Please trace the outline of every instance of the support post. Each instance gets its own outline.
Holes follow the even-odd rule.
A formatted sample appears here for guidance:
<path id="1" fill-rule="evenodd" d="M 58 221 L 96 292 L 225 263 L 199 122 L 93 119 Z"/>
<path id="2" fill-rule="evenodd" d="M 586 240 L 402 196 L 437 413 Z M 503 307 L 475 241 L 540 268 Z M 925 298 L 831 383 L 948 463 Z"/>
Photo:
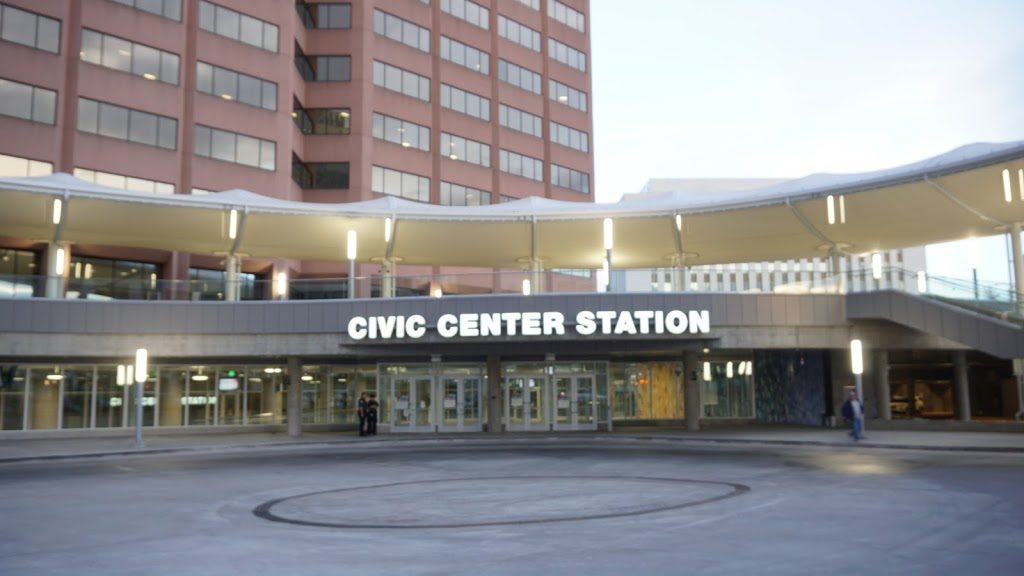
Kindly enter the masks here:
<path id="1" fill-rule="evenodd" d="M 499 356 L 487 356 L 487 432 L 490 434 L 502 434 L 502 383 L 501 364 Z"/>
<path id="2" fill-rule="evenodd" d="M 965 422 L 971 420 L 968 378 L 968 368 L 966 358 L 966 352 L 962 350 L 953 352 L 954 368 L 954 391 L 956 402 L 957 419 Z"/>
<path id="3" fill-rule="evenodd" d="M 45 298 L 58 299 L 64 298 L 65 294 L 67 274 L 70 268 L 69 264 L 70 260 L 70 249 L 69 245 L 50 242 L 47 246 L 45 276 Z M 57 269 L 58 250 L 64 250 L 64 260 L 63 265 L 59 271 Z"/>
<path id="4" fill-rule="evenodd" d="M 381 264 L 381 271 L 380 271 L 382 279 L 381 286 L 381 292 L 380 296 L 383 298 L 395 298 L 395 288 L 394 265 L 392 259 L 384 258 Z"/>
<path id="5" fill-rule="evenodd" d="M 1015 222 L 1010 225 L 1011 245 L 1013 267 L 1014 285 L 1018 314 L 1024 314 L 1024 261 L 1022 261 L 1021 234 L 1021 223 Z"/>
<path id="6" fill-rule="evenodd" d="M 542 261 L 538 258 L 531 258 L 530 269 L 530 274 L 531 292 L 534 294 L 540 294 L 545 292 L 543 284 L 544 278 Z"/>
<path id="7" fill-rule="evenodd" d="M 356 296 L 356 287 L 355 283 L 356 277 L 356 268 L 354 259 L 350 259 L 348 269 L 348 284 L 347 297 L 353 300 Z"/>
<path id="8" fill-rule="evenodd" d="M 683 357 L 684 371 L 684 409 L 687 431 L 698 431 L 700 428 L 699 420 L 701 412 L 699 388 L 700 361 L 696 352 L 686 352 Z"/>
<path id="9" fill-rule="evenodd" d="M 225 297 L 225 301 L 235 301 L 239 300 L 240 292 L 239 279 L 239 275 L 241 268 L 241 258 L 235 254 L 228 254 L 225 259 L 226 280 Z"/>
<path id="10" fill-rule="evenodd" d="M 135 445 L 136 449 L 141 449 L 144 447 L 142 430 L 143 420 L 143 400 L 144 396 L 145 378 L 143 381 L 134 383 L 135 391 L 134 397 L 135 401 Z"/>
<path id="11" fill-rule="evenodd" d="M 831 269 L 831 280 L 833 291 L 836 293 L 844 293 L 845 289 L 844 278 L 842 270 L 842 256 L 837 250 L 833 249 L 830 253 L 829 258 Z"/>
<path id="12" fill-rule="evenodd" d="M 673 261 L 672 288 L 674 292 L 681 292 L 686 291 L 686 273 L 685 258 L 682 254 L 678 254 L 673 257 Z"/>
<path id="13" fill-rule="evenodd" d="M 289 437 L 300 437 L 302 433 L 301 428 L 302 417 L 301 408 L 301 389 L 302 385 L 301 376 L 301 363 L 299 358 L 292 356 L 287 359 L 288 373 L 287 412 L 287 429 Z"/>
<path id="14" fill-rule="evenodd" d="M 888 353 L 886 349 L 877 349 L 875 352 L 874 367 L 875 373 L 875 388 L 878 414 L 878 418 L 882 420 L 891 420 L 891 395 L 889 377 L 889 366 Z"/>

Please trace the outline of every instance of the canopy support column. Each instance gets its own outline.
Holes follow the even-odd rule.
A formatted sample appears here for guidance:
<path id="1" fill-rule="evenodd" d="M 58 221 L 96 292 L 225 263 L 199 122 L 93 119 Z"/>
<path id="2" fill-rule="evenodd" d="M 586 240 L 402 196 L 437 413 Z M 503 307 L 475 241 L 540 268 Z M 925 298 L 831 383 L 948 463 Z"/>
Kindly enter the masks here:
<path id="1" fill-rule="evenodd" d="M 385 298 L 395 298 L 395 287 L 394 264 L 392 259 L 384 258 L 381 263 L 381 267 L 380 271 L 382 283 L 381 284 L 381 292 L 380 297 Z"/>
<path id="2" fill-rule="evenodd" d="M 46 258 L 45 298 L 60 299 L 65 297 L 66 281 L 70 266 L 70 245 L 65 243 L 51 242 L 47 244 Z"/>
<path id="3" fill-rule="evenodd" d="M 672 288 L 673 292 L 682 292 L 687 290 L 687 282 L 688 270 L 685 264 L 685 255 L 681 254 L 677 254 L 673 259 Z"/>
<path id="4" fill-rule="evenodd" d="M 1021 231 L 1021 225 L 1018 221 L 1010 224 L 1009 232 L 1011 236 L 1011 245 L 1014 280 L 1014 289 L 1018 314 L 1024 314 L 1024 262 L 1022 262 Z"/>
<path id="5" fill-rule="evenodd" d="M 239 275 L 241 271 L 241 257 L 236 254 L 230 254 L 225 257 L 226 282 L 225 283 L 225 295 L 224 297 L 226 301 L 238 301 L 240 298 L 240 290 Z"/>
<path id="6" fill-rule="evenodd" d="M 845 276 L 842 269 L 842 254 L 834 248 L 829 253 L 832 281 L 832 288 L 835 293 L 846 293 Z"/>
<path id="7" fill-rule="evenodd" d="M 529 275 L 531 287 L 531 293 L 536 294 L 545 293 L 543 282 L 544 278 L 544 268 L 541 260 L 537 258 L 531 258 Z"/>

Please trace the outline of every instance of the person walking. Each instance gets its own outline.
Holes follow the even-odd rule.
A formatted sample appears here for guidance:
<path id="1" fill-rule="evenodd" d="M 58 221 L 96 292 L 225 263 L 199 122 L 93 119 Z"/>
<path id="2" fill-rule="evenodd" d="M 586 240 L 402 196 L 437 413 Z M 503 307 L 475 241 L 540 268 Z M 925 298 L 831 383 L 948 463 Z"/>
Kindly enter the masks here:
<path id="1" fill-rule="evenodd" d="M 856 442 L 864 438 L 863 434 L 864 414 L 863 405 L 856 395 L 855 391 L 851 390 L 848 395 L 848 399 L 844 403 L 842 407 L 842 416 L 851 423 L 851 430 L 849 434 Z"/>
<path id="2" fill-rule="evenodd" d="M 367 403 L 367 435 L 377 435 L 377 427 L 379 406 L 379 402 L 377 401 L 375 393 L 370 393 L 368 402 Z"/>
<path id="3" fill-rule="evenodd" d="M 359 423 L 359 436 L 363 436 L 367 435 L 367 427 L 368 413 L 367 409 L 368 401 L 368 393 L 363 391 L 357 403 L 357 412 Z"/>

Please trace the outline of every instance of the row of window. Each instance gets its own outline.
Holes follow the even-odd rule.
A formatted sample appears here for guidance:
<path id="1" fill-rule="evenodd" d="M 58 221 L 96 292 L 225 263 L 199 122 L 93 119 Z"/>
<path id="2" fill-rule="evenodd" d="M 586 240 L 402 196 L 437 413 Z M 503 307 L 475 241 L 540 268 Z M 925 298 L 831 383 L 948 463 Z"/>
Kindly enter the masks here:
<path id="1" fill-rule="evenodd" d="M 502 149 L 499 149 L 499 167 L 501 171 L 534 180 L 540 182 L 544 181 L 543 164 L 542 160 Z"/>
<path id="2" fill-rule="evenodd" d="M 379 139 L 429 152 L 430 148 L 430 128 L 375 112 L 373 116 L 373 137 Z"/>
<path id="3" fill-rule="evenodd" d="M 549 37 L 548 48 L 550 57 L 575 69 L 586 72 L 587 64 L 586 54 L 555 39 Z"/>
<path id="4" fill-rule="evenodd" d="M 471 70 L 485 75 L 489 75 L 489 55 L 488 53 L 444 36 L 441 36 L 441 58 L 459 65 Z"/>
<path id="5" fill-rule="evenodd" d="M 585 33 L 585 18 L 583 14 L 557 0 L 549 0 L 548 5 L 548 16 L 582 33 Z"/>
<path id="6" fill-rule="evenodd" d="M 59 53 L 61 29 L 61 24 L 58 20 L 6 5 L 0 3 L 0 39 L 56 54 Z"/>
<path id="7" fill-rule="evenodd" d="M 80 97 L 78 101 L 77 127 L 79 131 L 171 150 L 176 150 L 177 134 L 177 123 L 176 119 Z"/>
<path id="8" fill-rule="evenodd" d="M 541 36 L 539 32 L 516 21 L 499 14 L 498 17 L 498 32 L 500 36 L 538 53 L 541 49 Z"/>
<path id="9" fill-rule="evenodd" d="M 150 80 L 158 80 L 165 83 L 177 85 L 179 74 L 179 56 L 173 53 L 160 50 L 113 36 L 83 28 L 80 55 L 83 61 L 143 77 Z"/>
<path id="10" fill-rule="evenodd" d="M 0 78 L 0 114 L 46 124 L 54 124 L 56 111 L 56 92 L 51 90 Z"/>
<path id="11" fill-rule="evenodd" d="M 441 106 L 484 121 L 489 123 L 490 119 L 490 101 L 489 99 L 467 91 L 442 83 L 441 86 Z"/>
<path id="12" fill-rule="evenodd" d="M 589 179 L 589 175 L 585 173 L 561 166 L 555 164 L 551 164 L 551 182 L 553 186 L 557 186 L 569 189 L 586 194 L 590 193 Z"/>
<path id="13" fill-rule="evenodd" d="M 351 77 L 351 57 L 346 55 L 334 55 L 306 56 L 296 42 L 294 62 L 301 77 L 308 82 L 326 82 L 349 81 Z"/>
<path id="14" fill-rule="evenodd" d="M 583 152 L 589 152 L 589 139 L 587 133 L 583 132 L 562 124 L 551 121 L 549 124 L 549 132 L 551 141 L 558 144 Z"/>
<path id="15" fill-rule="evenodd" d="M 520 3 L 534 10 L 539 11 L 539 6 L 540 0 L 516 0 Z"/>
<path id="16" fill-rule="evenodd" d="M 486 205 L 491 203 L 491 193 L 486 191 L 443 181 L 440 184 L 440 202 L 442 205 L 465 206 L 471 206 Z"/>
<path id="17" fill-rule="evenodd" d="M 239 102 L 273 111 L 277 111 L 277 87 L 275 83 L 217 66 L 198 61 L 197 66 L 197 90 L 204 93 L 220 97 L 226 100 Z"/>
<path id="18" fill-rule="evenodd" d="M 306 29 L 351 29 L 351 4 L 343 3 L 332 4 L 324 3 L 309 4 L 303 0 L 298 0 L 295 5 L 296 9 L 303 24 Z"/>
<path id="19" fill-rule="evenodd" d="M 430 78 L 375 60 L 373 66 L 373 79 L 374 85 L 428 102 L 430 101 Z"/>
<path id="20" fill-rule="evenodd" d="M 195 140 L 194 151 L 195 155 L 258 168 L 274 172 L 276 165 L 276 146 L 275 142 L 197 124 L 195 128 Z"/>
<path id="21" fill-rule="evenodd" d="M 502 59 L 499 59 L 499 80 L 535 94 L 541 94 L 542 86 L 541 75 L 533 71 Z"/>
<path id="22" fill-rule="evenodd" d="M 136 192 L 167 194 L 174 194 L 175 186 L 171 184 L 140 178 L 94 170 L 79 168 L 75 167 L 73 173 L 75 177 L 104 186 Z"/>
<path id="23" fill-rule="evenodd" d="M 347 108 L 305 109 L 296 101 L 293 106 L 292 116 L 295 123 L 302 133 L 308 135 L 346 135 L 350 133 L 351 112 Z"/>
<path id="24" fill-rule="evenodd" d="M 485 167 L 490 167 L 490 146 L 487 144 L 448 133 L 442 132 L 441 137 L 441 154 L 448 156 L 451 160 L 464 161 L 473 164 Z"/>
<path id="25" fill-rule="evenodd" d="M 270 52 L 278 52 L 278 45 L 279 31 L 276 25 L 212 3 L 205 0 L 199 0 L 199 28 L 230 39 L 239 41 Z"/>
<path id="26" fill-rule="evenodd" d="M 536 137 L 542 137 L 542 118 L 522 110 L 499 103 L 499 121 L 500 125 Z"/>
<path id="27" fill-rule="evenodd" d="M 303 189 L 347 189 L 349 185 L 349 162 L 304 163 L 294 153 L 292 159 L 292 180 Z"/>
<path id="28" fill-rule="evenodd" d="M 425 177 L 375 165 L 372 167 L 371 188 L 373 192 L 385 194 L 425 203 L 429 202 L 430 179 Z"/>
<path id="29" fill-rule="evenodd" d="M 113 0 L 117 3 L 172 20 L 177 21 L 181 21 L 181 0 Z"/>
<path id="30" fill-rule="evenodd" d="M 489 9 L 479 5 L 469 0 L 441 0 L 441 10 L 446 13 L 479 27 L 485 30 L 489 30 Z"/>
<path id="31" fill-rule="evenodd" d="M 430 30 L 388 13 L 374 9 L 374 32 L 423 52 L 430 52 Z"/>
<path id="32" fill-rule="evenodd" d="M 53 173 L 53 164 L 49 162 L 39 161 L 21 157 L 0 154 L 0 177 L 28 177 L 49 175 Z"/>
<path id="33" fill-rule="evenodd" d="M 588 99 L 586 93 L 561 83 L 553 79 L 549 79 L 549 89 L 548 94 L 550 99 L 575 109 L 586 112 Z"/>

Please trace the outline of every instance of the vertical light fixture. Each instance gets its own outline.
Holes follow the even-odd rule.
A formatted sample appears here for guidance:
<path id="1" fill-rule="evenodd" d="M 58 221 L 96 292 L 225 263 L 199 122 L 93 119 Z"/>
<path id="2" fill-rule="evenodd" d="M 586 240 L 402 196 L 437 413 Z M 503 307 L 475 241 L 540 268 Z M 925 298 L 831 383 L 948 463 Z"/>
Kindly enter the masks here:
<path id="1" fill-rule="evenodd" d="M 126 376 L 126 365 L 118 365 L 116 371 L 116 384 L 119 386 L 123 386 L 127 383 L 128 379 Z"/>
<path id="2" fill-rule="evenodd" d="M 60 224 L 62 216 L 62 200 L 58 198 L 53 200 L 52 215 L 52 223 L 56 225 Z"/>
<path id="3" fill-rule="evenodd" d="M 142 383 L 146 381 L 148 368 L 148 352 L 146 348 L 140 348 L 136 350 L 134 377 L 134 381 L 137 383 Z"/>
<path id="4" fill-rule="evenodd" d="M 134 380 L 136 384 L 135 397 L 135 432 L 136 448 L 143 448 L 142 432 L 144 384 L 147 379 L 148 363 L 148 352 L 146 348 L 138 348 L 136 351 L 135 361 Z"/>
<path id="5" fill-rule="evenodd" d="M 352 299 L 355 298 L 355 262 L 357 255 L 357 230 L 348 230 L 347 233 L 346 243 L 347 257 L 349 261 L 348 286 L 348 298 Z"/>
<path id="6" fill-rule="evenodd" d="M 826 200 L 827 204 L 827 215 L 828 223 L 831 225 L 835 224 L 836 220 L 835 200 L 833 195 L 828 195 Z"/>
<path id="7" fill-rule="evenodd" d="M 433 296 L 436 298 L 442 298 L 443 296 L 443 291 L 441 287 L 436 287 L 433 292 Z"/>
<path id="8" fill-rule="evenodd" d="M 923 294 L 927 292 L 927 279 L 925 271 L 917 271 L 917 286 L 918 292 Z"/>
<path id="9" fill-rule="evenodd" d="M 1007 203 L 1012 202 L 1012 195 L 1010 175 L 1009 169 L 1002 169 L 1002 179 L 1004 191 L 1004 198 Z"/>
<path id="10" fill-rule="evenodd" d="M 63 276 L 64 274 L 66 254 L 65 249 L 59 246 L 56 251 L 55 261 L 54 266 L 54 272 L 55 276 Z"/>
<path id="11" fill-rule="evenodd" d="M 703 364 L 703 381 L 711 381 L 711 363 L 706 361 Z"/>
<path id="12" fill-rule="evenodd" d="M 732 361 L 728 361 L 726 365 L 726 374 L 727 378 L 732 378 L 733 376 L 733 363 Z"/>
<path id="13" fill-rule="evenodd" d="M 526 278 L 528 279 L 523 279 L 522 284 L 522 294 L 525 296 L 529 296 L 531 293 L 531 284 L 530 279 Z"/>
<path id="14" fill-rule="evenodd" d="M 1024 168 L 1018 170 L 1018 180 L 1020 200 L 1024 201 Z"/>
<path id="15" fill-rule="evenodd" d="M 845 200 L 843 195 L 839 195 L 839 216 L 840 216 L 839 220 L 841 224 L 845 224 Z"/>
<path id="16" fill-rule="evenodd" d="M 603 220 L 603 242 L 606 255 L 605 261 L 606 275 L 606 292 L 610 292 L 611 279 L 610 274 L 610 270 L 612 257 L 613 241 L 613 221 L 610 217 Z"/>
<path id="17" fill-rule="evenodd" d="M 682 218 L 681 214 L 677 213 L 676 215 L 675 213 L 675 223 L 677 230 L 681 231 L 682 225 Z"/>
<path id="18" fill-rule="evenodd" d="M 390 243 L 391 238 L 392 234 L 392 220 L 390 217 L 386 217 L 384 221 L 384 234 L 385 244 Z"/>
<path id="19" fill-rule="evenodd" d="M 881 279 L 882 275 L 882 262 L 881 253 L 876 252 L 871 255 L 872 267 L 872 272 L 873 278 L 877 280 Z"/>
<path id="20" fill-rule="evenodd" d="M 852 339 L 850 342 L 851 366 L 851 371 L 855 377 L 855 387 L 857 399 L 861 402 L 863 402 L 863 356 L 862 343 L 860 339 Z"/>
<path id="21" fill-rule="evenodd" d="M 288 280 L 288 273 L 283 271 L 277 273 L 275 283 L 275 293 L 278 298 L 285 299 L 287 294 Z"/>
<path id="22" fill-rule="evenodd" d="M 229 239 L 235 240 L 237 236 L 238 216 L 238 211 L 235 209 L 231 209 L 229 217 L 229 226 L 228 233 Z"/>

